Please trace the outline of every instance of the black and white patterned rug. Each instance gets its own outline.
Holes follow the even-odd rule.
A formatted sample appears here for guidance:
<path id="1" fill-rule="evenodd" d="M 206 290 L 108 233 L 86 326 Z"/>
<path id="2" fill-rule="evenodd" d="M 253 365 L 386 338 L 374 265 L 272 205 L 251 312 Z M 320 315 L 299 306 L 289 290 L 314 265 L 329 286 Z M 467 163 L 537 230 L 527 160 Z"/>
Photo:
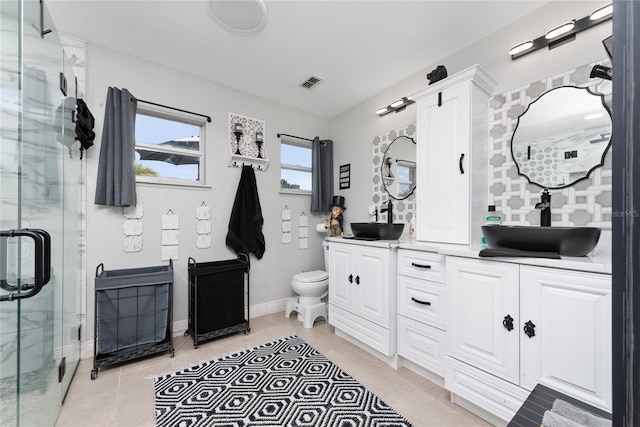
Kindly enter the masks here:
<path id="1" fill-rule="evenodd" d="M 391 427 L 412 426 L 407 420 L 398 414 L 383 401 L 301 339 L 294 335 L 171 374 L 154 379 L 155 397 L 155 419 L 157 427 L 234 426 L 319 426 L 360 427 L 364 426 Z"/>

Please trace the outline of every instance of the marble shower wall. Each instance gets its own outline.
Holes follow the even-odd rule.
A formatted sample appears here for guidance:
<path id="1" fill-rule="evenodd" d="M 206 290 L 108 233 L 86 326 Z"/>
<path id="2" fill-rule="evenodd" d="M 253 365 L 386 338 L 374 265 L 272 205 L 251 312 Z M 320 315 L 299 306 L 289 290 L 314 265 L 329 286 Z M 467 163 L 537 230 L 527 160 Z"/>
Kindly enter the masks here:
<path id="1" fill-rule="evenodd" d="M 372 184 L 373 188 L 372 199 L 372 203 L 379 211 L 387 201 L 390 197 L 384 188 L 380 173 L 383 155 L 390 143 L 396 138 L 400 136 L 406 136 L 415 139 L 416 127 L 414 123 L 373 138 L 372 177 Z M 394 222 L 402 222 L 408 224 L 410 220 L 414 218 L 415 214 L 415 192 L 405 199 L 393 201 L 394 213 Z M 387 215 L 382 213 L 379 217 L 380 221 Z"/>
<path id="2" fill-rule="evenodd" d="M 488 141 L 489 175 L 489 191 L 488 204 L 495 204 L 497 210 L 504 214 L 505 224 L 518 225 L 539 225 L 540 215 L 534 206 L 540 201 L 541 187 L 529 183 L 525 177 L 519 176 L 511 154 L 511 138 L 519 117 L 530 103 L 547 91 L 560 86 L 570 86 L 589 87 L 593 92 L 604 94 L 606 103 L 611 109 L 611 82 L 597 78 L 590 78 L 589 74 L 594 65 L 599 64 L 610 66 L 609 61 L 599 61 L 490 97 L 489 103 L 489 137 Z M 605 156 L 604 166 L 593 171 L 589 177 L 567 188 L 556 190 L 550 190 L 552 197 L 552 226 L 594 226 L 611 230 L 612 198 L 612 181 L 611 148 Z"/>

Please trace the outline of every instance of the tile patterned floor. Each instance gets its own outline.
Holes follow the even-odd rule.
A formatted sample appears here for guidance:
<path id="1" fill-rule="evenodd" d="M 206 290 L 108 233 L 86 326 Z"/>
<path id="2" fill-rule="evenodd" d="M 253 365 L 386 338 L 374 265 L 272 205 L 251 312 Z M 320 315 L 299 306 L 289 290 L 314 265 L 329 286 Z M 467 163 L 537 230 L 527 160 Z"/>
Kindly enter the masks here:
<path id="1" fill-rule="evenodd" d="M 280 337 L 296 334 L 306 341 L 380 397 L 417 427 L 437 426 L 442 427 L 489 426 L 484 421 L 460 407 L 452 404 L 447 391 L 405 368 L 394 369 L 345 340 L 335 336 L 333 327 L 319 320 L 312 329 L 304 329 L 301 323 L 293 316 L 289 319 L 285 319 L 282 312 L 251 320 L 251 333 L 247 335 L 239 333 L 200 344 L 198 349 L 194 349 L 191 337 L 174 337 L 175 357 L 171 359 L 166 353 L 116 366 L 101 368 L 96 380 L 90 381 L 91 359 L 82 360 L 78 368 L 56 423 L 56 427 L 139 427 L 154 426 L 153 377 L 180 370 L 201 362 L 211 360 L 232 352 L 256 346 Z"/>

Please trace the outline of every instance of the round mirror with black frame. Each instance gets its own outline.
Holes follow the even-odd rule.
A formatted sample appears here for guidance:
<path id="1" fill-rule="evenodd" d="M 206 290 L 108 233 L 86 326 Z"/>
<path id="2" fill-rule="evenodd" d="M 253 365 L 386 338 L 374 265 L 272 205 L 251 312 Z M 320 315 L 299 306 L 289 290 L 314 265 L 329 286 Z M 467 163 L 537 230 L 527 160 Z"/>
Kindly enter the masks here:
<path id="1" fill-rule="evenodd" d="M 543 188 L 556 189 L 564 188 L 588 177 L 594 169 L 603 165 L 605 156 L 611 144 L 612 125 L 611 112 L 604 100 L 604 95 L 593 93 L 590 89 L 572 86 L 561 86 L 548 91 L 529 104 L 525 112 L 520 115 L 511 139 L 511 152 L 519 174 L 527 178 L 529 182 Z"/>
<path id="2" fill-rule="evenodd" d="M 398 200 L 402 200 L 407 198 L 415 191 L 416 185 L 416 143 L 412 138 L 405 136 L 399 136 L 392 141 L 384 152 L 380 172 L 384 188 L 391 198 Z"/>

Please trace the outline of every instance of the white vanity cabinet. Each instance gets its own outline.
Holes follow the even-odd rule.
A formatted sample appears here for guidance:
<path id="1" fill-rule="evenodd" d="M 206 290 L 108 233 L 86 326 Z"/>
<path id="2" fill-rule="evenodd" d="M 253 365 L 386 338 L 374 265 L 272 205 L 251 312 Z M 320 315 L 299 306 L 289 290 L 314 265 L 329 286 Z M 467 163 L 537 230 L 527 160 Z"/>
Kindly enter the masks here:
<path id="1" fill-rule="evenodd" d="M 445 258 L 442 254 L 400 249 L 398 253 L 397 300 L 397 351 L 398 355 L 423 369 L 440 377 L 440 383 L 444 374 L 446 314 Z"/>
<path id="2" fill-rule="evenodd" d="M 396 351 L 395 295 L 396 253 L 392 248 L 363 245 L 356 243 L 338 243 L 331 241 L 329 253 L 329 323 L 338 329 L 386 356 L 394 356 Z"/>
<path id="3" fill-rule="evenodd" d="M 611 395 L 612 391 L 611 376 L 612 361 L 611 356 L 612 341 L 611 336 L 611 276 L 527 266 L 520 266 L 520 287 L 521 303 L 520 314 L 521 328 L 528 322 L 534 324 L 531 338 L 521 334 L 521 386 L 531 391 L 538 381 L 549 387 L 606 410 L 612 410 Z"/>
<path id="4" fill-rule="evenodd" d="M 538 382 L 604 410 L 611 410 L 611 279 L 609 275 L 475 259 L 448 256 L 446 265 L 448 298 L 447 311 L 447 353 L 444 386 L 454 394 L 505 420 L 511 418 Z"/>
<path id="5" fill-rule="evenodd" d="M 476 65 L 429 86 L 421 91 L 411 95 L 417 106 L 417 147 L 416 224 L 416 240 L 461 244 L 479 243 L 481 238 L 481 218 L 486 209 L 487 177 L 488 97 L 497 84 L 482 68 Z"/>
<path id="6" fill-rule="evenodd" d="M 448 305 L 448 325 L 447 354 L 506 380 L 517 384 L 519 380 L 519 333 L 516 322 L 519 318 L 519 265 L 465 258 L 447 257 L 447 282 L 449 294 Z M 509 318 L 513 319 L 511 329 L 507 326 Z"/>

